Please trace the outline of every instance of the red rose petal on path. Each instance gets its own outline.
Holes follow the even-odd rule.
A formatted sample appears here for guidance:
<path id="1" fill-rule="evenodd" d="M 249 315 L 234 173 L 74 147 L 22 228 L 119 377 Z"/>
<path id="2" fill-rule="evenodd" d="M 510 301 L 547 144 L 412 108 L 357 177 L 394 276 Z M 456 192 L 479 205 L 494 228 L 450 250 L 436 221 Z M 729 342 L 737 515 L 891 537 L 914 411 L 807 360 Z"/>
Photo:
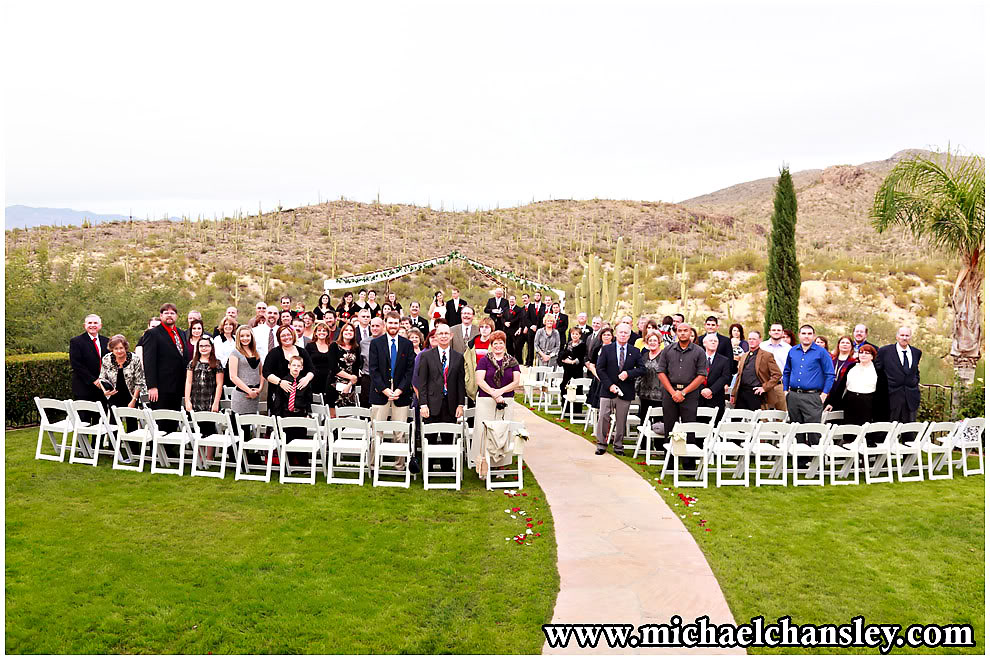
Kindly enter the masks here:
<path id="1" fill-rule="evenodd" d="M 525 519 L 527 520 L 525 521 L 529 522 L 533 520 L 533 518 L 529 517 Z"/>
<path id="2" fill-rule="evenodd" d="M 699 521 L 703 524 L 708 522 L 707 521 L 706 519 L 703 519 Z"/>
<path id="3" fill-rule="evenodd" d="M 710 532 L 711 530 L 708 528 L 705 529 L 706 532 Z"/>
<path id="4" fill-rule="evenodd" d="M 527 528 L 532 528 L 533 526 L 533 524 L 531 523 L 527 523 Z"/>
<path id="5" fill-rule="evenodd" d="M 536 524 L 541 525 L 543 524 L 543 521 L 541 520 Z"/>
<path id="6" fill-rule="evenodd" d="M 540 533 L 535 533 L 534 535 L 538 537 L 540 536 Z"/>

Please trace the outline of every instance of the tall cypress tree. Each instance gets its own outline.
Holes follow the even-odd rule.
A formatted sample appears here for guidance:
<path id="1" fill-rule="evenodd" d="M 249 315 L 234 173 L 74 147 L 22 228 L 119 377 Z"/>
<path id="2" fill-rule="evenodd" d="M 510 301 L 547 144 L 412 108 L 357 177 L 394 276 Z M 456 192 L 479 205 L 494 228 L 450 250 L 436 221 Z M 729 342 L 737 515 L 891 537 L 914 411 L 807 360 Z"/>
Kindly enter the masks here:
<path id="1" fill-rule="evenodd" d="M 788 167 L 784 166 L 775 187 L 774 211 L 771 219 L 772 227 L 768 249 L 768 264 L 766 273 L 767 287 L 767 296 L 763 335 L 767 335 L 771 323 L 781 323 L 785 329 L 798 330 L 798 310 L 801 280 L 796 254 L 795 234 L 797 215 L 797 202 L 792 179 Z"/>

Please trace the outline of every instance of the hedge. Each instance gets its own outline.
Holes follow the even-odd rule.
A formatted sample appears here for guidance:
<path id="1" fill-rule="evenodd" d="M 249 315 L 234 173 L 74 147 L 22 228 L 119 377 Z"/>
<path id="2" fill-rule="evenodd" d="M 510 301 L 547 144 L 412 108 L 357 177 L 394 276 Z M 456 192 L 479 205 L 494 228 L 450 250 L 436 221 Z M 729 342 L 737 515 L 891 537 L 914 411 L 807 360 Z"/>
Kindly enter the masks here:
<path id="1" fill-rule="evenodd" d="M 35 396 L 62 400 L 71 398 L 71 371 L 68 353 L 53 352 L 36 354 L 15 355 L 6 357 L 5 392 L 5 427 L 11 427 L 38 424 L 40 421 L 34 401 Z"/>

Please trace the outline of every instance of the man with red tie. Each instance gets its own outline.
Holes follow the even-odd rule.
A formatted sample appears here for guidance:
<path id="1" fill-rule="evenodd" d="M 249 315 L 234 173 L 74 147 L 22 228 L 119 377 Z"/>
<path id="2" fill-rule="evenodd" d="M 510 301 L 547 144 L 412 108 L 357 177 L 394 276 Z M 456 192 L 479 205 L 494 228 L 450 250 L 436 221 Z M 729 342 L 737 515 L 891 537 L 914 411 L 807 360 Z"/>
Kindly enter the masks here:
<path id="1" fill-rule="evenodd" d="M 101 368 L 102 357 L 108 353 L 108 338 L 99 334 L 102 328 L 101 318 L 95 314 L 90 314 L 84 318 L 84 333 L 72 338 L 69 343 L 69 356 L 72 373 L 71 386 L 73 397 L 78 400 L 97 401 L 106 404 L 106 399 L 98 386 L 98 379 Z"/>

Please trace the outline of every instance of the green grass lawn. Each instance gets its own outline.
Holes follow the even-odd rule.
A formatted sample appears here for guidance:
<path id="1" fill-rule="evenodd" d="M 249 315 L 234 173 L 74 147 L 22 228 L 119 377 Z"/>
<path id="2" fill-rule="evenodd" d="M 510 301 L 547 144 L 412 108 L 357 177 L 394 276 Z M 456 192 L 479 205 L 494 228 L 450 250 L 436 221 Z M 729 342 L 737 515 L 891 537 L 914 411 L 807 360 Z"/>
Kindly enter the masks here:
<path id="1" fill-rule="evenodd" d="M 799 487 L 714 487 L 714 474 L 710 475 L 710 488 L 672 488 L 672 476 L 658 485 L 660 467 L 638 465 L 629 446 L 624 461 L 653 485 L 684 521 L 708 559 L 738 623 L 763 614 L 770 621 L 789 614 L 795 623 L 848 623 L 853 616 L 864 615 L 866 622 L 908 625 L 913 623 L 966 624 L 973 625 L 977 647 L 942 649 L 952 653 L 982 653 L 985 645 L 985 483 L 983 475 L 949 480 L 849 486 Z M 688 509 L 678 503 L 677 491 L 698 498 L 694 508 Z M 556 423 L 590 440 L 593 435 L 565 422 Z M 750 653 L 780 652 L 753 648 Z M 824 649 L 820 652 L 835 653 L 842 649 Z M 555 422 L 557 417 L 538 413 Z"/>
<path id="2" fill-rule="evenodd" d="M 73 654 L 94 653 L 496 653 L 539 653 L 544 640 L 540 625 L 550 620 L 559 586 L 552 518 L 538 486 L 527 471 L 527 497 L 508 498 L 501 491 L 487 492 L 473 472 L 466 477 L 462 491 L 423 491 L 420 480 L 409 489 L 288 484 L 234 481 L 231 470 L 225 480 L 113 471 L 108 457 L 97 467 L 34 460 L 37 429 L 6 432 L 6 652 L 16 653 Z M 518 505 L 542 519 L 541 536 L 526 547 L 504 540 L 525 530 L 525 522 L 503 512 Z"/>

